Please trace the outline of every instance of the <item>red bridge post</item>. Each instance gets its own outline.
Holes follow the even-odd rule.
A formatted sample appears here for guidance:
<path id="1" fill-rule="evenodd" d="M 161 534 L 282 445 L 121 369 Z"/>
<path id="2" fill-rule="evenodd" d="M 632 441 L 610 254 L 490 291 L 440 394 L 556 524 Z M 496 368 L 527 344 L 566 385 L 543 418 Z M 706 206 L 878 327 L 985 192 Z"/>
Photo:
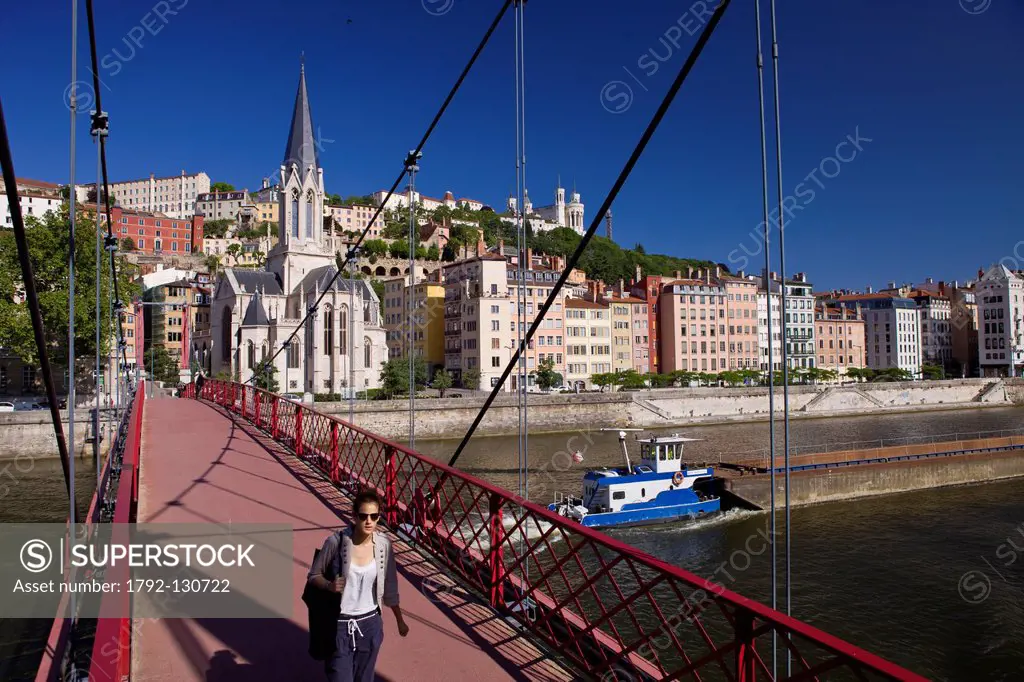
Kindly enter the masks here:
<path id="1" fill-rule="evenodd" d="M 278 437 L 278 411 L 280 400 L 278 396 L 274 396 L 271 398 L 272 402 L 271 427 L 271 432 L 272 438 L 276 440 Z"/>
<path id="2" fill-rule="evenodd" d="M 339 426 L 338 422 L 332 420 L 331 427 L 331 453 L 330 476 L 332 482 L 339 483 Z"/>
<path id="3" fill-rule="evenodd" d="M 303 422 L 302 407 L 298 405 L 296 407 L 295 444 L 295 449 L 297 456 L 301 457 L 303 453 Z"/>
<path id="4" fill-rule="evenodd" d="M 247 418 L 247 388 L 245 385 L 241 385 L 241 394 L 240 409 L 242 418 L 245 419 Z"/>
<path id="5" fill-rule="evenodd" d="M 737 661 L 736 665 L 737 675 L 737 682 L 755 682 L 756 676 L 756 663 L 754 631 L 754 615 L 748 611 L 741 610 L 737 612 L 735 625 L 737 648 Z"/>
<path id="6" fill-rule="evenodd" d="M 254 420 L 257 427 L 262 429 L 262 415 L 260 407 L 261 401 L 259 389 L 254 388 Z"/>
<path id="7" fill-rule="evenodd" d="M 504 570 L 502 552 L 505 531 L 502 521 L 502 498 L 492 491 L 489 496 L 489 509 L 490 513 L 488 562 L 490 570 L 490 605 L 496 608 L 504 605 L 504 596 L 502 587 Z"/>
<path id="8" fill-rule="evenodd" d="M 397 522 L 398 515 L 396 482 L 397 484 L 396 452 L 394 447 L 388 446 L 385 455 L 385 514 L 388 525 L 394 527 Z"/>

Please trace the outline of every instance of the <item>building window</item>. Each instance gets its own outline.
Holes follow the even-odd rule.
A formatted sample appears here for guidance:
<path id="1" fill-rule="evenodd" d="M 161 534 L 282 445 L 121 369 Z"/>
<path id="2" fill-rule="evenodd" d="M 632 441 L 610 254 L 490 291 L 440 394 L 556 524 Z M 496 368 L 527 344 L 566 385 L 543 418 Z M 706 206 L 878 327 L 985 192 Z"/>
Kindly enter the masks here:
<path id="1" fill-rule="evenodd" d="M 364 366 L 369 369 L 372 365 L 371 351 L 372 351 L 370 339 L 368 338 L 364 338 Z"/>
<path id="2" fill-rule="evenodd" d="M 343 355 L 347 353 L 348 327 L 348 311 L 347 306 L 342 305 L 340 309 L 339 320 L 339 354 Z"/>
<path id="3" fill-rule="evenodd" d="M 247 366 L 250 370 L 255 366 L 256 362 L 255 346 L 252 340 L 247 342 Z"/>
<path id="4" fill-rule="evenodd" d="M 287 366 L 291 369 L 297 369 L 299 366 L 299 345 L 297 340 L 293 340 L 288 346 L 287 357 Z"/>
<path id="5" fill-rule="evenodd" d="M 311 195 L 307 197 L 306 206 L 306 237 L 310 239 L 313 238 L 313 204 Z"/>
<path id="6" fill-rule="evenodd" d="M 297 239 L 299 236 L 298 213 L 298 199 L 297 194 L 293 194 L 291 205 L 291 227 L 292 237 Z"/>
<path id="7" fill-rule="evenodd" d="M 333 351 L 334 327 L 334 314 L 332 309 L 328 306 L 325 310 L 324 339 L 323 345 L 324 349 L 324 354 L 328 356 L 332 355 Z"/>

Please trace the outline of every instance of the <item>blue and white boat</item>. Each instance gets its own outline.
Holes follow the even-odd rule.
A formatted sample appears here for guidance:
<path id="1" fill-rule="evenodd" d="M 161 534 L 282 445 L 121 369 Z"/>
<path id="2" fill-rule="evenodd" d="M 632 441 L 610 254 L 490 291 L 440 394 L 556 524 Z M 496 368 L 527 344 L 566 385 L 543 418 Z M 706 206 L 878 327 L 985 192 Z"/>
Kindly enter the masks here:
<path id="1" fill-rule="evenodd" d="M 619 437 L 626 463 L 625 468 L 605 468 L 589 471 L 583 476 L 583 498 L 556 493 L 554 503 L 548 506 L 550 510 L 589 527 L 617 527 L 655 524 L 698 518 L 720 511 L 721 502 L 719 497 L 701 490 L 713 480 L 713 467 L 688 468 L 683 460 L 683 443 L 697 440 L 674 435 L 639 439 L 641 463 L 635 467 L 630 464 L 624 431 L 619 431 Z"/>

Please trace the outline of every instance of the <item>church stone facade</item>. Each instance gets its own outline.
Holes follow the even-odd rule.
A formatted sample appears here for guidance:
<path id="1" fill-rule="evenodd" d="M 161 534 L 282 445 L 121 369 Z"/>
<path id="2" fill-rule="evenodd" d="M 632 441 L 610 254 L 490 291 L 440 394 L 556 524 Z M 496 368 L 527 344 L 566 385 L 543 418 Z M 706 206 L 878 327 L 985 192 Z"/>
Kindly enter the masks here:
<path id="1" fill-rule="evenodd" d="M 324 247 L 324 185 L 302 67 L 281 173 L 282 187 L 278 202 L 279 243 L 268 254 L 265 272 L 227 268 L 217 283 L 211 303 L 211 348 L 198 350 L 203 357 L 208 351 L 212 373 L 228 372 L 247 382 L 261 362 L 282 346 L 323 291 L 327 292 L 314 315 L 303 325 L 288 347 L 275 358 L 276 376 L 280 392 L 342 393 L 351 386 L 358 390 L 378 387 L 381 364 L 387 359 L 386 333 L 381 323 L 380 301 L 367 282 L 342 276 L 330 284 L 337 270 L 334 254 Z"/>

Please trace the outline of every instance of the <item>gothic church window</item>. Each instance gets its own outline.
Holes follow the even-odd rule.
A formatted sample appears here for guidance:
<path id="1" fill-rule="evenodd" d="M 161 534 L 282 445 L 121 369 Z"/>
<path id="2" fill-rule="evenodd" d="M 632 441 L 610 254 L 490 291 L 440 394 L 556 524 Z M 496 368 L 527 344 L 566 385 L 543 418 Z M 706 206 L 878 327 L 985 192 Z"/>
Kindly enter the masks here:
<path id="1" fill-rule="evenodd" d="M 291 219 L 292 237 L 297 239 L 299 236 L 299 227 L 298 220 L 299 216 L 298 197 L 298 193 L 293 190 L 291 205 Z"/>
<path id="2" fill-rule="evenodd" d="M 323 345 L 324 355 L 331 356 L 333 352 L 334 326 L 334 313 L 332 307 L 326 306 L 324 312 L 325 317 L 324 330 L 324 340 Z"/>
<path id="3" fill-rule="evenodd" d="M 339 322 L 339 354 L 343 355 L 347 353 L 348 327 L 348 311 L 347 306 L 343 305 L 340 307 Z"/>
<path id="4" fill-rule="evenodd" d="M 308 192 L 306 199 L 306 238 L 313 238 L 314 223 L 313 218 L 313 197 L 312 192 Z"/>

